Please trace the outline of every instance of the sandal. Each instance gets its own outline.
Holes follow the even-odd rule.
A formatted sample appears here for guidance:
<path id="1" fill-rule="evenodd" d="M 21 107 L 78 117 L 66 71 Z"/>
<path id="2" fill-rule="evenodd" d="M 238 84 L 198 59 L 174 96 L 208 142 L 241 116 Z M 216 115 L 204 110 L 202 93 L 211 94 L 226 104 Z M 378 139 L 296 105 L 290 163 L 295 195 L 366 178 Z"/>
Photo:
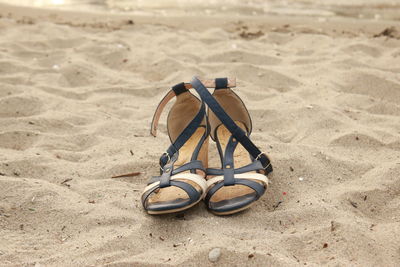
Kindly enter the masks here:
<path id="1" fill-rule="evenodd" d="M 167 123 L 168 134 L 172 144 L 160 158 L 160 176 L 152 177 L 150 180 L 141 197 L 143 207 L 150 214 L 163 214 L 182 211 L 187 209 L 195 205 L 202 200 L 206 192 L 207 187 L 205 178 L 208 161 L 208 143 L 209 129 L 206 114 L 205 104 L 201 101 L 188 90 L 192 88 L 191 84 L 180 83 L 174 86 L 160 102 L 155 112 L 151 125 L 151 134 L 156 137 L 157 126 L 162 112 L 167 103 L 176 96 L 176 100 L 168 114 Z M 205 80 L 204 83 L 211 87 L 215 86 L 214 80 Z"/>
<path id="2" fill-rule="evenodd" d="M 198 78 L 194 77 L 191 83 L 202 99 L 208 105 L 209 111 L 208 115 L 209 121 L 211 138 L 216 142 L 220 157 L 222 167 L 219 169 L 209 168 L 206 170 L 207 174 L 207 189 L 204 200 L 209 210 L 218 215 L 229 215 L 246 209 L 263 195 L 268 185 L 268 178 L 265 176 L 273 171 L 270 161 L 267 155 L 259 150 L 249 138 L 252 128 L 252 124 L 250 116 L 244 104 L 237 94 L 230 89 L 227 77 L 215 79 L 215 90 L 213 94 L 208 91 L 207 86 L 202 83 Z"/>

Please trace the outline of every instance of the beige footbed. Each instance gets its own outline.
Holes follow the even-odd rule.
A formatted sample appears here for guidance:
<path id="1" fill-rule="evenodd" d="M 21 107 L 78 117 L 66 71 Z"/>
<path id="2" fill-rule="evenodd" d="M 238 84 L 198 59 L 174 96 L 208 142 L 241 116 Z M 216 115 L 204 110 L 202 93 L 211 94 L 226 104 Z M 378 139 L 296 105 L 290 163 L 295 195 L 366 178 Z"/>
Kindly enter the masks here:
<path id="1" fill-rule="evenodd" d="M 168 116 L 168 129 L 171 140 L 175 140 L 197 113 L 200 107 L 200 101 L 189 92 L 185 92 L 185 93 L 178 95 L 176 100 Z M 186 143 L 180 148 L 178 158 L 173 167 L 177 168 L 182 165 L 191 161 L 192 154 L 206 130 L 204 127 L 199 127 Z M 189 199 L 189 197 L 185 191 L 175 186 L 167 187 L 166 188 L 158 189 L 148 197 L 148 203 L 167 202 L 179 199 Z M 208 138 L 207 138 L 201 148 L 201 149 L 197 159 L 202 161 L 204 168 L 207 168 L 208 156 Z M 176 212 L 188 209 L 198 203 L 200 200 L 187 206 L 179 209 L 163 211 L 148 211 L 149 214 L 163 214 Z M 198 184 L 190 180 L 184 179 L 177 179 L 192 185 L 200 192 L 201 188 Z M 201 171 L 196 172 L 202 177 L 205 177 L 205 173 Z M 202 125 L 206 125 L 205 120 L 204 120 Z M 188 170 L 186 173 L 190 173 Z"/>

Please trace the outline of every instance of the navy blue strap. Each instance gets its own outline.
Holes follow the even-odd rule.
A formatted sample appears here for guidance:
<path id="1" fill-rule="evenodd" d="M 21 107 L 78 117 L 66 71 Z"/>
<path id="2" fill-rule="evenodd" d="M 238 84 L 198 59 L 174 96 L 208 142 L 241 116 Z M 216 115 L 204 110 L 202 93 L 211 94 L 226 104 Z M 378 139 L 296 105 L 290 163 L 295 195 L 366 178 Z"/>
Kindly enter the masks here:
<path id="1" fill-rule="evenodd" d="M 266 174 L 270 173 L 273 170 L 269 159 L 264 153 L 259 150 L 249 138 L 247 135 L 247 133 L 238 126 L 219 104 L 202 83 L 198 78 L 194 77 L 191 82 L 192 86 L 197 91 L 201 98 L 208 106 L 231 133 L 242 145 L 250 154 L 254 159 L 258 159 L 262 164 L 265 170 Z"/>
<path id="2" fill-rule="evenodd" d="M 245 166 L 238 168 L 237 167 L 234 171 L 235 174 L 240 174 L 249 172 L 254 171 L 262 170 L 264 169 L 260 161 L 258 160 L 257 160 Z M 206 171 L 207 175 L 212 176 L 217 176 L 222 175 L 224 174 L 223 169 L 209 168 L 207 168 Z"/>
<path id="3" fill-rule="evenodd" d="M 177 96 L 183 93 L 188 91 L 188 90 L 185 85 L 185 83 L 181 82 L 183 83 L 176 84 L 176 85 L 172 87 L 172 89 L 174 92 L 176 96 Z"/>
<path id="4" fill-rule="evenodd" d="M 177 168 L 172 171 L 172 175 L 173 175 L 189 170 L 201 170 L 205 172 L 207 172 L 206 171 L 203 166 L 202 161 L 198 160 L 193 160 Z"/>
<path id="5" fill-rule="evenodd" d="M 178 157 L 178 153 L 175 153 L 171 159 L 162 169 L 162 173 L 160 176 L 154 177 L 150 180 L 148 184 L 151 184 L 159 181 L 160 183 L 154 187 L 148 190 L 142 197 L 142 203 L 145 207 L 145 202 L 152 192 L 159 188 L 163 188 L 173 186 L 180 188 L 186 192 L 190 199 L 190 203 L 193 203 L 198 200 L 201 196 L 200 192 L 196 188 L 190 184 L 186 182 L 182 181 L 171 180 L 171 176 L 178 173 L 193 169 L 200 169 L 204 170 L 203 166 L 201 161 L 196 160 L 183 165 L 175 170 L 174 169 L 174 164 Z"/>
<path id="6" fill-rule="evenodd" d="M 171 158 L 190 138 L 198 128 L 206 115 L 206 111 L 204 102 L 201 102 L 200 108 L 198 112 L 192 120 L 181 133 L 177 138 L 174 143 L 170 145 L 166 152 L 160 158 L 160 166 L 162 167 L 169 162 Z M 188 91 L 183 83 L 175 85 L 172 89 L 176 95 L 178 95 L 184 92 Z M 206 130 L 205 136 L 209 134 Z"/>
<path id="7" fill-rule="evenodd" d="M 259 183 L 255 181 L 247 179 L 239 179 L 235 178 L 235 184 L 239 184 L 244 185 L 252 189 L 256 192 L 257 198 L 257 199 L 261 197 L 264 193 L 265 191 L 265 187 Z M 223 187 L 224 187 L 224 182 L 220 181 L 211 188 L 207 193 L 204 200 L 208 206 L 211 198 L 217 191 Z"/>
<path id="8" fill-rule="evenodd" d="M 264 186 L 257 182 L 252 180 L 246 179 L 236 179 L 236 184 L 239 184 L 247 186 L 254 190 L 257 194 L 257 199 L 263 195 L 265 191 L 266 190 Z"/>
<path id="9" fill-rule="evenodd" d="M 170 179 L 174 169 L 174 164 L 178 158 L 179 153 L 175 153 L 169 162 L 162 167 L 161 170 L 161 176 L 159 176 L 160 186 L 158 187 L 162 188 L 169 187 L 170 185 Z"/>
<path id="10" fill-rule="evenodd" d="M 178 181 L 175 180 L 171 181 L 171 185 L 174 186 L 178 187 L 184 190 L 188 195 L 191 201 L 191 203 L 193 203 L 198 200 L 199 200 L 201 196 L 200 192 L 195 189 L 191 184 L 182 181 Z"/>
<path id="11" fill-rule="evenodd" d="M 233 185 L 235 184 L 234 171 L 234 157 L 233 155 L 236 148 L 238 144 L 237 140 L 235 140 L 233 136 L 231 136 L 226 146 L 222 167 L 223 169 L 224 181 L 224 185 L 227 186 Z"/>
<path id="12" fill-rule="evenodd" d="M 171 186 L 175 186 L 180 188 L 186 192 L 190 199 L 190 203 L 193 203 L 197 201 L 201 196 L 200 192 L 199 192 L 190 184 L 186 183 L 182 181 L 174 181 L 174 180 L 170 182 L 171 184 Z M 145 208 L 146 208 L 146 205 L 145 205 L 148 198 L 152 193 L 160 187 L 161 186 L 157 185 L 155 186 L 142 195 L 142 203 Z"/>
<path id="13" fill-rule="evenodd" d="M 235 174 L 240 174 L 249 172 L 254 171 L 263 170 L 263 168 L 262 163 L 258 160 L 257 160 L 245 166 L 235 169 Z"/>
<path id="14" fill-rule="evenodd" d="M 216 78 L 215 81 L 215 89 L 223 89 L 228 87 L 228 79 L 226 78 Z"/>
<path id="15" fill-rule="evenodd" d="M 193 135 L 200 125 L 203 120 L 206 113 L 204 102 L 202 102 L 201 106 L 199 111 L 193 119 L 177 138 L 173 144 L 171 144 L 166 153 L 163 154 L 160 159 L 160 163 L 161 167 L 165 165 L 168 161 L 186 142 Z"/>
<path id="16" fill-rule="evenodd" d="M 209 129 L 208 125 L 201 125 L 205 117 L 206 119 L 206 111 L 204 102 L 201 102 L 200 109 L 194 117 L 176 139 L 174 143 L 168 148 L 167 152 L 162 155 L 160 159 L 161 175 L 156 177 L 151 178 L 148 184 L 159 182 L 159 183 L 142 194 L 142 203 L 145 208 L 145 210 L 148 197 L 158 189 L 173 186 L 178 187 L 185 191 L 189 198 L 189 204 L 200 200 L 202 193 L 197 190 L 194 186 L 187 182 L 175 180 L 171 180 L 172 176 L 179 173 L 190 170 L 190 172 L 195 173 L 197 169 L 206 172 L 201 161 L 197 160 L 198 153 L 202 146 L 206 138 L 209 134 Z M 206 129 L 191 157 L 192 161 L 174 169 L 174 164 L 178 158 L 180 149 L 191 137 L 199 127 L 205 127 Z M 156 132 L 158 121 L 164 107 L 172 98 L 188 91 L 188 87 L 183 83 L 175 85 L 161 101 L 153 117 L 151 129 L 151 134 L 156 137 Z M 184 206 L 189 205 L 185 201 Z"/>
<path id="17" fill-rule="evenodd" d="M 206 171 L 204 167 L 203 166 L 202 161 L 198 160 L 195 160 L 187 163 L 175 169 L 174 165 L 178 157 L 178 153 L 175 153 L 172 159 L 165 165 L 161 168 L 161 174 L 162 175 L 151 178 L 149 182 L 147 183 L 149 184 L 153 183 L 157 181 L 160 181 L 160 188 L 168 187 L 170 184 L 170 180 L 171 176 L 190 170 L 192 174 L 193 173 L 196 173 L 196 170 L 200 170 L 206 173 Z"/>
<path id="18" fill-rule="evenodd" d="M 189 162 L 175 169 L 174 168 L 173 163 L 172 161 L 172 166 L 170 161 L 168 164 L 167 164 L 162 168 L 162 172 L 160 176 L 154 176 L 149 180 L 147 184 L 149 185 L 155 182 L 157 182 L 163 179 L 166 179 L 165 174 L 166 172 L 171 176 L 190 170 L 191 171 L 195 171 L 192 173 L 196 173 L 196 170 L 201 170 L 206 173 L 206 169 L 203 166 L 202 161 L 196 160 Z M 173 170 L 168 170 L 168 172 L 166 168 L 170 167 Z"/>

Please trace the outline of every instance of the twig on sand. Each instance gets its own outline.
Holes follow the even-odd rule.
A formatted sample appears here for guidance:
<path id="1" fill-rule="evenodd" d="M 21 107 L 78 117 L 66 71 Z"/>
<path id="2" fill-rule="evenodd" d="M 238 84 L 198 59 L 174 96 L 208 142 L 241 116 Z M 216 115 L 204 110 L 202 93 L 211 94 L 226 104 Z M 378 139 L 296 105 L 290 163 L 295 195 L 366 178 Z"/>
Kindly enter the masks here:
<path id="1" fill-rule="evenodd" d="M 140 172 L 134 172 L 130 173 L 121 175 L 113 176 L 112 177 L 112 178 L 116 178 L 129 177 L 138 176 L 142 173 Z"/>
<path id="2" fill-rule="evenodd" d="M 70 187 L 70 185 L 66 183 L 74 179 L 70 178 L 67 178 L 69 179 L 66 179 L 62 182 L 61 183 L 62 185 L 66 185 L 66 186 Z"/>
<path id="3" fill-rule="evenodd" d="M 350 204 L 355 208 L 358 208 L 358 204 L 355 202 L 351 200 L 349 200 Z"/>
<path id="4" fill-rule="evenodd" d="M 281 203 L 282 205 L 283 201 L 279 201 L 274 205 L 273 206 L 273 210 L 276 210 L 280 205 Z"/>

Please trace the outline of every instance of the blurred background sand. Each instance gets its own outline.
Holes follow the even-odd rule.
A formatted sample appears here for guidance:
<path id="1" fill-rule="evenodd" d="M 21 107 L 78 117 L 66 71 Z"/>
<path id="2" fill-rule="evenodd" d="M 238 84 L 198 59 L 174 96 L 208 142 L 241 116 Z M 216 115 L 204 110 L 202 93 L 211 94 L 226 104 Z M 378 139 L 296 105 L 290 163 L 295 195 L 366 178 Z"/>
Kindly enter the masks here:
<path id="1" fill-rule="evenodd" d="M 371 0 L 333 1 L 238 1 L 88 1 L 59 0 L 11 1 L 0 0 L 0 266 L 155 266 L 171 265 L 194 266 L 202 265 L 241 266 L 398 266 L 400 259 L 400 2 Z M 189 79 L 194 75 L 209 77 L 237 76 L 239 86 L 235 90 L 244 100 L 253 118 L 253 140 L 271 155 L 275 169 L 269 190 L 251 209 L 231 217 L 217 217 L 206 211 L 203 203 L 184 213 L 157 217 L 148 216 L 142 210 L 139 198 L 147 180 L 158 173 L 158 158 L 169 144 L 164 113 L 157 139 L 149 136 L 149 125 L 154 109 L 170 86 Z M 216 265 L 208 260 L 208 252 L 216 247 L 222 250 Z M 136 171 L 141 172 L 140 176 L 114 179 L 110 176 Z M 210 164 L 217 165 L 218 155 L 212 149 Z"/>

